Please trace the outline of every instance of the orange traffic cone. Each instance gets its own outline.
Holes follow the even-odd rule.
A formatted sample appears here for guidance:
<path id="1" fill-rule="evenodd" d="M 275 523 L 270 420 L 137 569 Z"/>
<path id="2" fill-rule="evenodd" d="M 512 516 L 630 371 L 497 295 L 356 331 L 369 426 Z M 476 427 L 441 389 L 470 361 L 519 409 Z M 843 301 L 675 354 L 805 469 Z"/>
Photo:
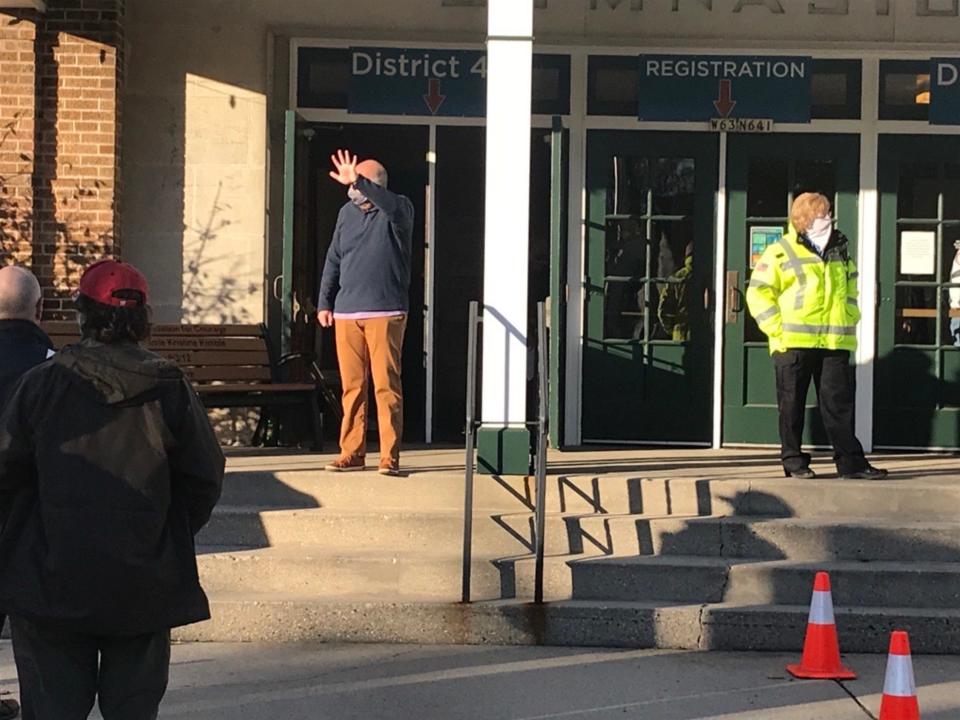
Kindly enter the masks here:
<path id="1" fill-rule="evenodd" d="M 800 664 L 788 665 L 787 670 L 796 677 L 807 679 L 853 679 L 857 677 L 855 673 L 842 665 L 839 652 L 839 647 L 834 615 L 829 575 L 825 572 L 818 572 L 816 576 L 802 658 Z"/>
<path id="2" fill-rule="evenodd" d="M 906 631 L 894 631 L 891 636 L 880 715 L 880 720 L 919 720 L 920 716 L 908 635 Z"/>

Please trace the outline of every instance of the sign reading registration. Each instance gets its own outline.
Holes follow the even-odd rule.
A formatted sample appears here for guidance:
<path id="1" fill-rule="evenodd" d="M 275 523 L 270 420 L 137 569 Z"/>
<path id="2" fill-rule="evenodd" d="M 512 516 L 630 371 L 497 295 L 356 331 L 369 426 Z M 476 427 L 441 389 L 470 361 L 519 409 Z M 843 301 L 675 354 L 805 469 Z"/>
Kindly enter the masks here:
<path id="1" fill-rule="evenodd" d="M 763 118 L 778 122 L 806 123 L 810 121 L 812 96 L 812 61 L 810 57 L 786 56 L 652 55 L 642 55 L 639 59 L 639 119 L 646 121 L 709 121 L 716 118 Z"/>
<path id="2" fill-rule="evenodd" d="M 481 117 L 485 115 L 486 99 L 486 53 L 482 51 L 356 47 L 351 49 L 351 77 L 348 108 L 350 113 L 460 117 Z"/>

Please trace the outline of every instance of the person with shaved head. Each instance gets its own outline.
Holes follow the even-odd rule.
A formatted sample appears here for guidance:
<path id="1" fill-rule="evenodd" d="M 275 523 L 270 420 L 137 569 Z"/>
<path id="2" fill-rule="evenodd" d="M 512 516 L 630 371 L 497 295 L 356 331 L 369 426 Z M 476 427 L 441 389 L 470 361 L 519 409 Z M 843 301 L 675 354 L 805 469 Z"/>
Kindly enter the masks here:
<path id="1" fill-rule="evenodd" d="M 29 369 L 47 359 L 52 353 L 52 344 L 49 338 L 39 326 L 42 310 L 42 293 L 37 279 L 30 271 L 18 266 L 0 267 L 0 409 L 4 405 L 19 378 Z"/>
<path id="2" fill-rule="evenodd" d="M 26 268 L 12 265 L 0 268 L 0 411 L 4 407 L 21 377 L 26 371 L 48 359 L 53 353 L 52 344 L 48 336 L 39 326 L 42 313 L 42 292 L 37 278 Z M 7 720 L 19 716 L 19 704 L 13 699 L 2 699 L 0 703 L 0 720 Z M 0 513 L 0 529 L 6 520 Z M 6 618 L 0 614 L 0 630 Z"/>
<path id="3" fill-rule="evenodd" d="M 329 176 L 347 188 L 348 201 L 340 210 L 331 244 L 326 257 L 318 300 L 318 322 L 323 327 L 334 327 L 342 384 L 343 419 L 341 429 L 339 458 L 327 466 L 327 470 L 338 472 L 366 469 L 367 377 L 372 376 L 377 407 L 380 442 L 379 473 L 390 476 L 398 476 L 403 422 L 403 402 L 401 378 L 401 354 L 409 304 L 414 209 L 410 199 L 387 190 L 388 176 L 386 168 L 375 160 L 358 161 L 349 151 L 340 150 L 331 158 L 334 167 Z"/>

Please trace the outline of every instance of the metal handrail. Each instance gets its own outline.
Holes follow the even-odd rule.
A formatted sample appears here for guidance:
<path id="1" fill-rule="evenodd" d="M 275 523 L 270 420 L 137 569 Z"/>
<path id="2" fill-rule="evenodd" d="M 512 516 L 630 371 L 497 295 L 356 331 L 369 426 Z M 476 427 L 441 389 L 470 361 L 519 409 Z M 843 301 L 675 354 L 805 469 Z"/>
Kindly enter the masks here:
<path id="1" fill-rule="evenodd" d="M 545 302 L 539 302 L 538 307 L 538 349 L 539 381 L 539 410 L 536 461 L 535 542 L 535 590 L 534 601 L 537 605 L 543 602 L 545 539 L 547 448 L 549 429 L 548 374 L 549 370 L 546 307 Z"/>
<path id="2" fill-rule="evenodd" d="M 475 416 L 476 402 L 477 342 L 477 333 L 480 322 L 478 301 L 471 301 L 469 307 L 468 346 L 466 393 L 465 444 L 465 486 L 462 585 L 462 603 L 471 603 L 472 534 L 473 528 L 474 465 L 474 453 L 477 424 Z"/>
<path id="3" fill-rule="evenodd" d="M 537 427 L 535 462 L 536 493 L 534 509 L 535 520 L 534 535 L 535 567 L 535 582 L 534 603 L 543 603 L 545 539 L 547 453 L 549 426 L 549 347 L 547 335 L 547 321 L 546 304 L 541 301 L 538 305 L 538 420 L 524 424 Z M 476 432 L 480 424 L 476 418 L 477 342 L 478 328 L 482 322 L 477 301 L 472 301 L 469 306 L 468 344 L 465 427 L 465 486 L 462 581 L 462 603 L 471 603 L 471 581 L 475 460 Z"/>

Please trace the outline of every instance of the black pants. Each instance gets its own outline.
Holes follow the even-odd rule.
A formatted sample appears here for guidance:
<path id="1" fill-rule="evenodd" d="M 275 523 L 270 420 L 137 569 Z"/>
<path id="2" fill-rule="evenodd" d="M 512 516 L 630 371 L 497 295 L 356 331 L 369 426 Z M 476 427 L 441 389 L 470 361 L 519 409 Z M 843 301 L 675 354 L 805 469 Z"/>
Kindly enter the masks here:
<path id="1" fill-rule="evenodd" d="M 105 637 L 66 632 L 18 618 L 11 618 L 13 648 L 19 679 L 23 720 L 86 720 L 97 697 L 103 720 L 153 720 L 157 719 L 159 704 L 167 688 L 170 654 L 170 630 L 137 637 Z"/>
<path id="2" fill-rule="evenodd" d="M 805 415 L 805 404 L 811 378 L 815 384 L 819 406 L 827 433 L 834 450 L 834 459 L 840 474 L 852 473 L 864 469 L 867 464 L 861 444 L 856 437 L 854 420 L 855 382 L 849 362 L 849 352 L 811 349 L 793 349 L 772 355 L 776 371 L 782 463 L 786 471 L 796 471 L 808 467 L 811 457 L 801 449 Z"/>

